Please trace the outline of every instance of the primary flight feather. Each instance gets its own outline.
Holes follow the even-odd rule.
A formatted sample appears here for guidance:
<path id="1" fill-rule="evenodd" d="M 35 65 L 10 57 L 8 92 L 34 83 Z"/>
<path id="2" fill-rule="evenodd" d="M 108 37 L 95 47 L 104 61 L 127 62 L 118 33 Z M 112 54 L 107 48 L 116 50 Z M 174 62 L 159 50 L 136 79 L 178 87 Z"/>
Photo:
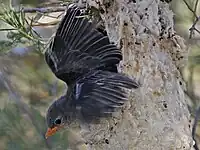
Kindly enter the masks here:
<path id="1" fill-rule="evenodd" d="M 48 65 L 57 78 L 65 82 L 68 86 L 67 93 L 52 103 L 47 112 L 46 121 L 47 119 L 48 130 L 46 134 L 46 137 L 53 135 L 58 130 L 64 126 L 71 124 L 75 120 L 83 120 L 89 122 L 98 118 L 109 116 L 118 108 L 122 107 L 127 98 L 124 88 L 130 89 L 139 87 L 139 83 L 123 74 L 118 73 L 117 66 L 122 59 L 122 55 L 120 50 L 115 45 L 110 43 L 109 38 L 98 31 L 88 19 L 84 17 L 80 10 L 77 6 L 74 5 L 68 8 L 65 15 L 59 25 L 54 38 L 45 54 L 45 59 Z"/>

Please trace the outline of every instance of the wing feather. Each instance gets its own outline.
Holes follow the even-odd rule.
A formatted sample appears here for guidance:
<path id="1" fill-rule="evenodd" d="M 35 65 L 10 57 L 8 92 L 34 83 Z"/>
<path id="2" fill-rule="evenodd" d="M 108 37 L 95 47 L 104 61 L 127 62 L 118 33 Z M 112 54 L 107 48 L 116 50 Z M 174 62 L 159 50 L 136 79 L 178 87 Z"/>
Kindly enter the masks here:
<path id="1" fill-rule="evenodd" d="M 110 43 L 109 39 L 100 32 L 95 29 L 90 21 L 82 15 L 80 9 L 77 7 L 70 7 L 66 12 L 66 14 L 61 21 L 59 25 L 54 38 L 50 44 L 49 49 L 45 53 L 45 58 L 47 63 L 51 69 L 54 74 L 60 79 L 67 83 L 67 84 L 71 84 L 75 82 L 79 78 L 91 70 L 97 69 L 111 71 L 117 71 L 116 66 L 122 59 L 121 51 L 114 45 Z"/>
<path id="2" fill-rule="evenodd" d="M 77 82 L 72 93 L 77 93 L 71 95 L 75 95 L 77 96 L 71 99 L 73 99 L 72 103 L 79 107 L 83 116 L 102 117 L 109 115 L 111 115 L 116 109 L 121 108 L 128 99 L 127 98 L 127 94 L 124 88 L 128 89 L 137 88 L 140 86 L 138 82 L 122 74 L 104 71 L 94 71 L 96 72 L 91 72 L 87 74 L 88 75 L 78 81 Z"/>

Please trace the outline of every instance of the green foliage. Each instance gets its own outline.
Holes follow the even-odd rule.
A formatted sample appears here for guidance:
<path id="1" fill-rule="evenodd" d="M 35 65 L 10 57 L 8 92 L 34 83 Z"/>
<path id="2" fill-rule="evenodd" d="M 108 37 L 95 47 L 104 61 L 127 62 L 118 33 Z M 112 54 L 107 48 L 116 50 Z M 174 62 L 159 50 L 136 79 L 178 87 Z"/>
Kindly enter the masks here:
<path id="1" fill-rule="evenodd" d="M 30 19 L 30 22 L 27 18 L 27 17 L 23 11 L 23 9 L 22 9 L 18 12 L 7 6 L 6 6 L 2 3 L 1 2 L 1 7 L 3 10 L 0 14 L 0 21 L 1 21 L 7 24 L 7 25 L 11 27 L 7 29 L 0 29 L 0 31 L 8 31 L 7 38 L 13 42 L 8 41 L 4 41 L 3 45 L 7 45 L 9 46 L 8 49 L 11 48 L 16 47 L 16 45 L 20 43 L 26 45 L 36 45 L 38 46 L 38 50 L 44 50 L 45 41 L 41 38 L 39 34 L 33 29 L 32 24 L 34 20 L 34 18 Z M 3 52 L 5 51 L 3 47 L 3 50 L 0 51 Z M 43 54 L 43 51 L 39 51 L 42 52 Z M 43 48 L 40 48 L 41 47 Z"/>
<path id="2" fill-rule="evenodd" d="M 21 96 L 17 98 L 15 94 L 11 96 L 8 87 L 0 91 L 0 105 L 2 109 L 0 109 L 0 150 L 36 150 L 45 150 L 53 149 L 60 150 L 67 149 L 68 145 L 68 137 L 67 130 L 58 133 L 46 140 L 44 137 L 47 128 L 45 118 L 46 109 L 51 101 L 55 99 L 59 93 L 63 92 L 63 84 L 54 85 L 56 79 L 45 63 L 43 55 L 45 49 L 48 43 L 33 29 L 33 23 L 38 22 L 34 18 L 30 19 L 23 11 L 22 8 L 18 13 L 10 7 L 6 6 L 2 3 L 0 5 L 0 22 L 4 22 L 6 24 L 7 28 L 0 27 L 0 31 L 7 31 L 7 39 L 1 40 L 0 43 L 0 72 L 5 69 L 9 72 L 5 76 L 9 78 L 6 83 L 12 90 Z M 36 51 L 32 51 L 19 57 L 14 55 L 5 55 L 5 53 L 9 54 L 12 49 L 20 46 L 21 47 L 31 47 Z M 56 94 L 52 92 L 52 88 L 56 88 L 58 91 Z M 0 81 L 0 87 L 4 87 L 4 85 Z M 5 101 L 6 105 L 2 105 Z"/>
<path id="3" fill-rule="evenodd" d="M 16 104 L 12 103 L 14 104 L 7 104 L 4 108 L 0 113 L 0 117 L 2 118 L 0 121 L 0 129 L 1 129 L 0 133 L 0 138 L 7 137 L 7 139 L 5 143 L 5 149 L 10 150 L 15 150 L 30 149 L 31 147 L 36 148 L 37 146 L 38 145 L 36 141 L 34 142 L 30 142 L 30 140 L 28 140 L 30 137 L 26 135 L 26 132 L 30 130 L 31 125 L 29 121 L 22 117 L 22 114 L 21 114 L 19 109 Z"/>
<path id="4" fill-rule="evenodd" d="M 6 137 L 6 141 L 4 144 L 4 149 L 7 150 L 26 150 L 24 149 L 33 150 L 37 149 L 40 150 L 45 150 L 50 148 L 55 149 L 63 149 L 67 147 L 67 144 L 66 135 L 64 136 L 57 134 L 53 137 L 52 138 L 53 143 L 46 143 L 44 137 L 41 136 L 40 130 L 41 128 L 44 132 L 45 130 L 45 120 L 38 111 L 34 109 L 30 109 L 30 110 L 34 116 L 35 122 L 38 123 L 39 130 L 36 130 L 33 126 L 33 120 L 30 120 L 29 116 L 28 115 L 23 113 L 15 103 L 8 103 L 4 108 L 3 110 L 0 110 L 0 119 L 1 117 L 0 124 L 0 139 L 5 139 Z M 64 139 L 65 141 L 62 140 Z"/>
<path id="5" fill-rule="evenodd" d="M 1 48 L 0 49 L 0 53 L 4 53 L 8 52 L 13 48 L 17 46 L 17 43 L 14 43 L 11 41 L 2 40 L 4 41 L 0 41 Z"/>

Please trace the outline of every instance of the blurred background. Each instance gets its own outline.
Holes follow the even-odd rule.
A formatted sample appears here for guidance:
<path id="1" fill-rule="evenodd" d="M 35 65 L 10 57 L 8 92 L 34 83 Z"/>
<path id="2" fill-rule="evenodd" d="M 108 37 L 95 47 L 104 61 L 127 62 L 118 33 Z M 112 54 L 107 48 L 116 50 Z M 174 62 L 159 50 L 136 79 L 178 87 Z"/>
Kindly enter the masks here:
<path id="1" fill-rule="evenodd" d="M 61 2 L 54 0 L 0 0 L 1 4 L 0 5 L 0 150 L 33 150 L 66 149 L 68 146 L 68 142 L 67 131 L 58 133 L 54 136 L 46 140 L 44 136 L 46 130 L 45 113 L 50 103 L 61 95 L 66 89 L 65 85 L 60 81 L 55 78 L 45 62 L 43 57 L 43 53 L 50 38 L 55 31 L 56 25 L 61 18 L 63 12 L 58 10 L 49 14 L 45 14 L 42 12 L 36 14 L 34 9 L 30 9 L 24 10 L 27 14 L 20 13 L 16 14 L 16 11 L 20 12 L 21 8 L 21 4 L 26 8 L 37 8 L 54 7 L 56 4 L 62 11 Z M 200 23 L 198 16 L 200 16 L 200 2 L 197 0 L 172 0 L 170 6 L 174 13 L 175 24 L 175 28 L 178 34 L 185 38 L 185 39 L 190 51 L 188 64 L 182 71 L 187 86 L 186 95 L 189 109 L 192 115 L 195 116 L 195 111 L 199 108 L 200 100 L 200 41 L 200 33 L 198 30 Z M 200 129 L 198 126 L 196 134 L 198 144 L 200 137 Z M 10 10 L 10 5 L 16 10 L 14 11 Z M 29 28 L 30 24 L 33 28 Z M 63 2 L 66 4 L 67 0 Z"/>

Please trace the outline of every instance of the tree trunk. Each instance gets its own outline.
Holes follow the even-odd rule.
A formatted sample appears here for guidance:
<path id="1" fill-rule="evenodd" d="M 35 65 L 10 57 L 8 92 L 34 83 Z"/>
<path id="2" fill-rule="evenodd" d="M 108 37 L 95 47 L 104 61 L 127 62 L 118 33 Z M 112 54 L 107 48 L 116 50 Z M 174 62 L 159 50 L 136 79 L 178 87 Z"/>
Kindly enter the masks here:
<path id="1" fill-rule="evenodd" d="M 87 142 L 89 149 L 96 150 L 162 150 L 183 149 L 187 150 L 192 149 L 193 143 L 191 132 L 191 125 L 190 117 L 183 90 L 185 86 L 180 73 L 181 69 L 187 61 L 188 50 L 184 43 L 183 39 L 175 33 L 174 28 L 173 13 L 169 8 L 169 4 L 156 0 L 95 0 L 87 0 L 88 4 L 95 7 L 100 10 L 102 18 L 105 24 L 106 29 L 111 41 L 115 42 L 119 46 L 123 52 L 124 59 L 121 66 L 121 71 L 129 75 L 134 77 L 141 82 L 142 86 L 141 88 L 130 93 L 130 100 L 117 117 L 103 121 L 98 125 L 90 125 L 90 132 L 86 133 L 82 132 L 83 137 Z"/>

